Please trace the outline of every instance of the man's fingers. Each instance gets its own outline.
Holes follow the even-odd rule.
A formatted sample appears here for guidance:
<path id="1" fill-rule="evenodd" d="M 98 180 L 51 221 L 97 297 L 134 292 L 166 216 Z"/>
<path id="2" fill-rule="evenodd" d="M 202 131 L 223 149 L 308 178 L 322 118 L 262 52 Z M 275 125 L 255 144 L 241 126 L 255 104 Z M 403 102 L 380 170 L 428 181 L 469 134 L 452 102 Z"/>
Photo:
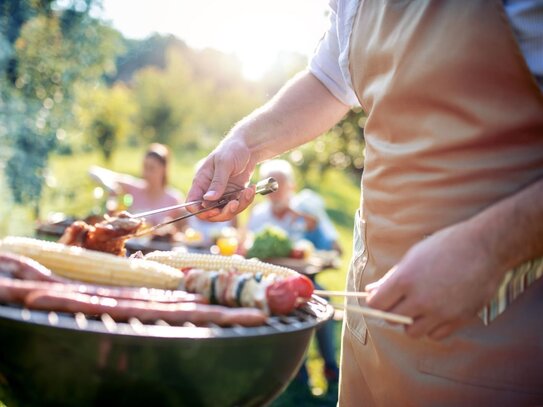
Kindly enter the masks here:
<path id="1" fill-rule="evenodd" d="M 387 311 L 392 309 L 394 307 L 404 298 L 405 294 L 403 287 L 396 283 L 394 278 L 392 277 L 391 271 L 393 272 L 395 269 L 392 270 L 379 281 L 366 286 L 365 289 L 371 293 L 367 300 L 367 304 L 371 307 Z"/>
<path id="2" fill-rule="evenodd" d="M 238 200 L 239 200 L 239 206 L 237 209 L 237 213 L 238 213 L 244 210 L 253 202 L 255 195 L 255 188 L 256 187 L 252 186 L 248 188 L 247 188 L 243 191 L 241 193 Z"/>
<path id="3" fill-rule="evenodd" d="M 212 219 L 220 214 L 221 214 L 222 209 L 220 208 L 214 208 L 196 215 L 199 218 L 203 220 L 212 221 Z"/>
<path id="4" fill-rule="evenodd" d="M 235 201 L 231 201 L 228 205 L 221 209 L 222 210 L 218 213 L 206 219 L 213 222 L 221 222 L 231 220 L 237 213 L 237 207 L 239 206 L 239 202 Z"/>
<path id="5" fill-rule="evenodd" d="M 187 195 L 186 201 L 188 202 L 201 200 L 204 194 L 208 191 L 208 187 L 212 178 L 214 171 L 214 167 L 212 161 L 208 160 L 200 167 L 196 173 L 194 178 L 190 189 Z M 186 209 L 191 212 L 195 212 L 202 207 L 199 205 L 192 205 Z"/>
<path id="6" fill-rule="evenodd" d="M 393 276 L 398 266 L 394 266 L 380 279 L 372 283 L 368 284 L 365 286 L 365 290 L 369 292 L 373 291 L 377 289 L 382 285 L 392 276 Z"/>
<path id="7" fill-rule="evenodd" d="M 236 215 L 246 209 L 252 202 L 254 198 L 255 194 L 254 187 L 250 187 L 241 192 L 238 200 L 234 200 L 229 202 L 220 212 L 214 212 L 209 215 L 206 219 L 213 222 L 230 220 Z"/>
<path id="8" fill-rule="evenodd" d="M 205 183 L 198 178 L 194 178 L 193 182 L 187 195 L 186 200 L 187 202 L 194 201 L 201 199 L 203 195 L 207 190 L 204 185 Z"/>
<path id="9" fill-rule="evenodd" d="M 370 294 L 367 300 L 367 303 L 370 307 L 382 310 L 387 311 L 391 309 L 401 301 L 404 297 L 402 293 L 394 288 L 382 287 Z"/>

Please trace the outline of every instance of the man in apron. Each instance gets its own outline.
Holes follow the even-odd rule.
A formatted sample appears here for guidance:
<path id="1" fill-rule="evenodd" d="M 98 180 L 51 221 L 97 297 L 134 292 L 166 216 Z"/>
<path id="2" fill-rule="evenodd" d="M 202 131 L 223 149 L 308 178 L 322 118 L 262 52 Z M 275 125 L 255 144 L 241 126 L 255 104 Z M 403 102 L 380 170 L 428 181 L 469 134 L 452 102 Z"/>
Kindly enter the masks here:
<path id="1" fill-rule="evenodd" d="M 543 278 L 543 168 L 543 96 L 511 28 L 511 13 L 500 0 L 360 1 L 332 1 L 331 27 L 307 70 L 293 79 L 271 101 L 236 125 L 197 173 L 187 199 L 218 199 L 224 191 L 245 185 L 256 164 L 313 139 L 338 121 L 357 101 L 369 115 L 365 130 L 366 156 L 361 205 L 355 221 L 354 255 L 347 281 L 347 290 L 370 291 L 369 306 L 410 316 L 416 321 L 409 327 L 393 325 L 347 312 L 343 332 L 340 389 L 340 406 L 401 405 L 543 405 Z M 247 207 L 254 197 L 253 189 L 247 189 L 237 202 L 203 216 L 215 220 L 225 220 Z M 332 60 L 337 69 L 327 69 Z"/>

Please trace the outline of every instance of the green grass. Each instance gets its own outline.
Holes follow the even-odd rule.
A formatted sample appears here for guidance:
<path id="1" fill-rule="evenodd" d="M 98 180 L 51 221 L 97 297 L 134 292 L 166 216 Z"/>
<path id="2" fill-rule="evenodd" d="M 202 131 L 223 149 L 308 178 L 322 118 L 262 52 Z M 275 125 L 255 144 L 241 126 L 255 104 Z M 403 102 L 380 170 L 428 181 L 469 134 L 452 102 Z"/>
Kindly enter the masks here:
<path id="1" fill-rule="evenodd" d="M 50 174 L 40 207 L 40 215 L 42 219 L 56 212 L 60 212 L 80 217 L 88 215 L 92 210 L 100 208 L 93 195 L 93 190 L 97 185 L 88 177 L 87 170 L 92 165 L 103 165 L 115 171 L 128 173 L 136 176 L 140 174 L 141 159 L 144 153 L 143 149 L 126 148 L 115 152 L 111 162 L 106 165 L 96 152 L 66 156 L 52 156 L 50 162 Z M 323 271 L 316 280 L 328 290 L 343 290 L 345 286 L 346 276 L 352 249 L 352 234 L 354 214 L 358 206 L 360 193 L 359 181 L 338 170 L 329 170 L 322 177 L 318 175 L 308 176 L 309 185 L 324 198 L 328 212 L 339 232 L 339 240 L 343 249 L 342 264 L 339 269 Z M 32 211 L 27 208 L 20 208 L 8 203 L 0 207 L 0 237 L 9 234 L 32 235 L 34 224 Z M 173 156 L 169 175 L 170 183 L 184 193 L 190 188 L 195 164 L 204 155 L 179 152 Z M 322 361 L 318 355 L 315 345 L 311 344 L 308 358 L 308 367 L 312 382 L 317 391 L 323 391 L 326 387 L 322 372 Z M 339 356 L 341 322 L 336 322 L 336 340 L 338 356 Z M 5 196 L 7 190 L 5 185 L 0 184 L 0 194 Z M 240 217 L 240 224 L 246 220 L 246 213 Z"/>

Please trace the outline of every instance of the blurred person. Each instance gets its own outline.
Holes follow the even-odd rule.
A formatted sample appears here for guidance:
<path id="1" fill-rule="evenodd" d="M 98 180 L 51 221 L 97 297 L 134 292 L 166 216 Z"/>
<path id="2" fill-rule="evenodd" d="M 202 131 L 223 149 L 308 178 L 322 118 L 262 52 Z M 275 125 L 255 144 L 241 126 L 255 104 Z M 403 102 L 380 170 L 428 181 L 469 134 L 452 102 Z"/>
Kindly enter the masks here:
<path id="1" fill-rule="evenodd" d="M 127 174 L 118 173 L 95 165 L 89 169 L 90 176 L 103 185 L 112 194 L 118 197 L 128 194 L 131 198 L 130 212 L 137 213 L 175 205 L 184 202 L 184 197 L 180 192 L 168 185 L 168 175 L 170 155 L 168 147 L 157 143 L 152 143 L 145 152 L 142 164 L 142 177 L 138 178 Z M 172 210 L 172 211 L 145 216 L 145 221 L 152 225 L 158 224 L 171 218 L 175 218 L 188 212 L 182 210 Z M 173 224 L 180 231 L 186 225 L 185 220 Z"/>
<path id="2" fill-rule="evenodd" d="M 294 196 L 292 200 L 293 207 L 300 212 L 314 216 L 318 221 L 314 230 L 307 230 L 304 235 L 304 238 L 312 243 L 315 249 L 329 251 L 335 250 L 341 255 L 343 251 L 338 240 L 338 233 L 333 223 L 326 212 L 325 204 L 321 196 L 313 190 L 307 189 L 303 189 Z"/>
<path id="3" fill-rule="evenodd" d="M 295 247 L 297 242 L 306 239 L 312 242 L 316 249 L 326 250 L 340 246 L 337 242 L 337 232 L 323 208 L 319 207 L 319 195 L 306 189 L 298 199 L 296 195 L 296 186 L 293 169 L 290 163 L 285 160 L 276 159 L 262 163 L 259 172 L 261 180 L 273 176 L 277 181 L 280 187 L 277 191 L 267 195 L 265 201 L 254 206 L 251 210 L 247 227 L 251 232 L 255 233 L 269 226 L 279 227 L 285 231 Z M 336 359 L 336 349 L 334 337 L 334 321 L 328 321 L 316 331 L 317 345 L 324 362 L 324 375 L 327 381 L 330 392 L 337 391 L 337 384 L 339 376 L 339 370 Z M 309 387 L 309 378 L 305 362 L 299 372 L 297 379 L 307 387 Z M 324 289 L 315 280 L 315 275 L 309 275 L 317 289 Z"/>
<path id="4" fill-rule="evenodd" d="M 427 406 L 444 405 L 543 405 L 543 346 L 542 312 L 543 308 L 543 143 L 543 3 L 535 0 L 469 1 L 378 1 L 330 0 L 329 26 L 307 68 L 284 86 L 273 99 L 236 124 L 195 175 L 188 199 L 218 200 L 224 191 L 246 186 L 256 165 L 317 137 L 340 121 L 353 105 L 362 105 L 368 116 L 364 130 L 366 150 L 360 209 L 356 214 L 352 264 L 347 279 L 348 291 L 369 291 L 368 306 L 412 317 L 414 324 L 400 326 L 346 312 L 343 328 L 339 406 L 407 405 Z M 221 210 L 199 215 L 206 219 L 225 220 L 246 208 L 254 199 L 254 188 L 250 188 Z M 358 306 L 359 300 L 350 298 L 347 303 Z"/>
<path id="5" fill-rule="evenodd" d="M 292 202 L 295 192 L 295 183 L 293 170 L 290 164 L 284 160 L 271 160 L 260 165 L 260 178 L 263 179 L 270 177 L 274 177 L 277 181 L 279 185 L 279 189 L 275 192 L 267 195 L 264 201 L 254 206 L 251 210 L 247 227 L 251 232 L 256 233 L 271 225 L 281 228 L 287 233 L 293 242 L 301 240 L 308 231 L 316 230 L 317 220 L 314 216 L 298 211 L 293 207 Z"/>

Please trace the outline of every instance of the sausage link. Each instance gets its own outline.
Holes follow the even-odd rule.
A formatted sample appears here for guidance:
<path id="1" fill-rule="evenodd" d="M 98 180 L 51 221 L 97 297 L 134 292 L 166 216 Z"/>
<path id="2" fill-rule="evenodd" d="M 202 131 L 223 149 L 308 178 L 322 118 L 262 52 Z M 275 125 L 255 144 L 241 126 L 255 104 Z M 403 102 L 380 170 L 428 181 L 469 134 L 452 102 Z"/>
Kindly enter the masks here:
<path id="1" fill-rule="evenodd" d="M 0 301 L 8 303 L 12 302 L 17 303 L 22 303 L 26 295 L 33 291 L 40 290 L 44 291 L 77 293 L 119 299 L 160 302 L 168 303 L 189 302 L 205 303 L 208 301 L 204 297 L 198 294 L 194 294 L 179 290 L 169 291 L 157 289 L 133 288 L 104 287 L 82 284 L 55 283 L 43 281 L 32 281 L 12 279 L 0 276 Z"/>
<path id="2" fill-rule="evenodd" d="M 109 314 L 115 321 L 125 321 L 131 318 L 137 318 L 143 322 L 153 322 L 160 319 L 172 324 L 177 325 L 189 322 L 199 325 L 212 323 L 223 326 L 237 324 L 245 326 L 256 326 L 261 325 L 266 321 L 266 316 L 262 311 L 250 308 L 228 308 L 220 306 L 192 303 L 182 303 L 172 304 L 147 302 L 132 300 L 117 300 L 113 298 L 92 296 L 85 294 L 69 292 L 41 291 L 30 292 L 25 300 L 25 304 L 29 309 L 48 310 L 74 313 L 81 312 L 87 314 Z"/>
<path id="3" fill-rule="evenodd" d="M 25 256 L 7 253 L 0 253 L 0 273 L 16 278 L 24 280 L 28 280 L 54 282 L 65 282 L 66 280 L 55 275 L 51 270 L 34 260 Z"/>

